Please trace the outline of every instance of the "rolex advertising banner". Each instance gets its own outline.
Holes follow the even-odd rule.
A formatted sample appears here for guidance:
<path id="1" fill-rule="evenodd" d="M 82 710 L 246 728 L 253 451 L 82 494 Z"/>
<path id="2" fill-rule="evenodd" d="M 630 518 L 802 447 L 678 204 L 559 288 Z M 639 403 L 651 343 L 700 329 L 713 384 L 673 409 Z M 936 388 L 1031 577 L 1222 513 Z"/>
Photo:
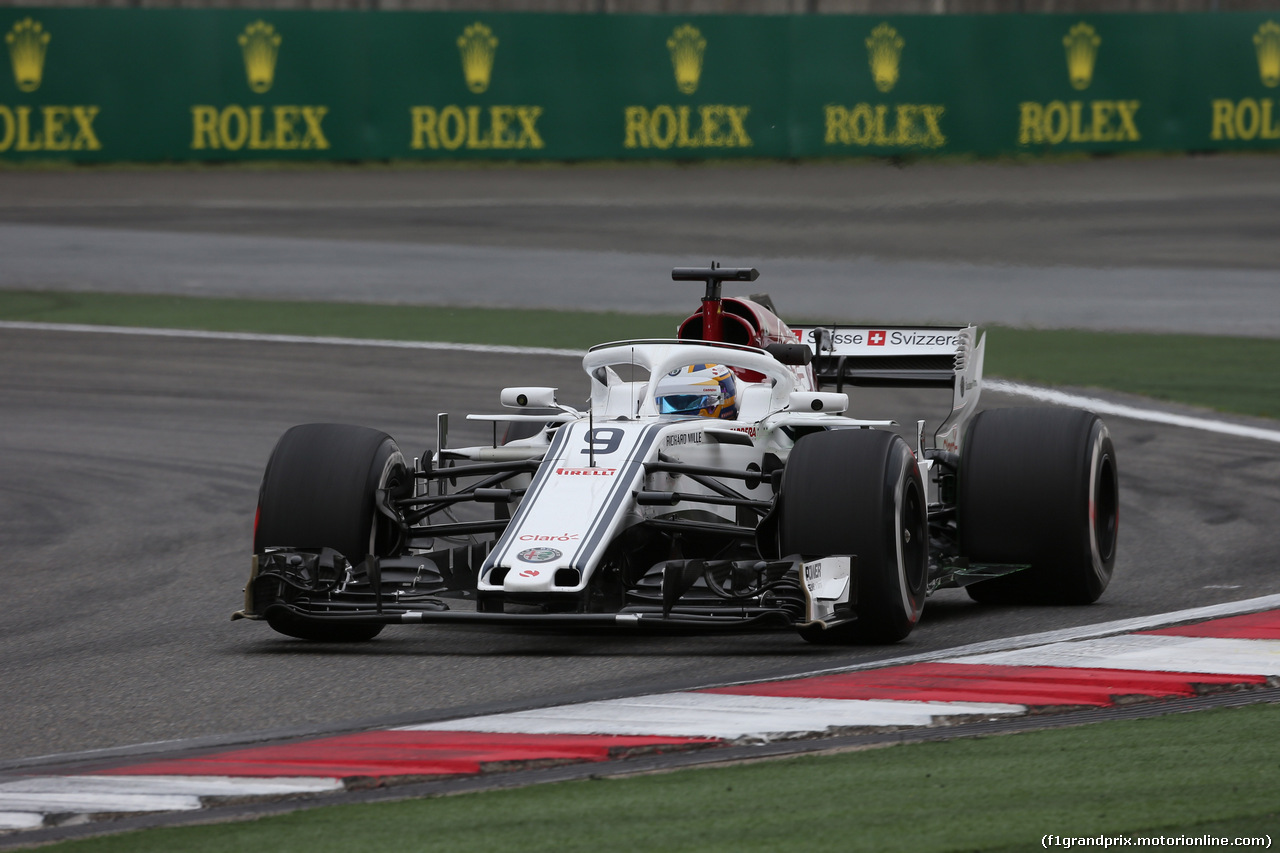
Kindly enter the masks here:
<path id="1" fill-rule="evenodd" d="M 0 159 L 100 161 L 729 158 L 1038 154 L 1061 151 L 1260 149 L 1280 147 L 1280 15 L 1241 13 L 1194 14 L 842 16 L 698 16 L 306 11 L 7 8 L 0 15 L 8 68 L 0 74 Z"/>
<path id="2" fill-rule="evenodd" d="M 1069 16 L 996 15 L 899 17 L 878 22 L 842 19 L 825 26 L 813 19 L 797 20 L 792 28 L 814 54 L 831 58 L 820 68 L 805 62 L 795 69 L 792 110 L 797 119 L 797 156 L 848 154 L 902 155 L 935 152 L 989 154 L 1202 148 L 1210 105 L 1180 101 L 1186 76 L 1220 73 L 1209 61 L 1193 70 L 1185 67 L 1184 38 L 1200 38 L 1195 16 L 1153 15 Z M 1237 48 L 1251 54 L 1247 20 L 1234 19 L 1243 32 Z M 1238 86 L 1250 82 L 1238 75 L 1230 80 Z"/>

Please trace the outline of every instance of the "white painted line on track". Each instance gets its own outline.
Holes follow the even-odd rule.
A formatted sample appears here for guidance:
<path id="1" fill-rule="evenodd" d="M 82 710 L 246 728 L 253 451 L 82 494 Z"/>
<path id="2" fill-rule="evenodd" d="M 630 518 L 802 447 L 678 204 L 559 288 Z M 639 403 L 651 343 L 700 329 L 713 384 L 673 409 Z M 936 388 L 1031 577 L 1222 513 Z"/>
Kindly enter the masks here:
<path id="1" fill-rule="evenodd" d="M 685 692 L 594 702 L 407 726 L 402 730 L 484 731 L 553 734 L 575 733 L 719 737 L 725 739 L 795 737 L 821 733 L 833 727 L 927 725 L 937 716 L 1020 714 L 1026 712 L 1023 705 L 988 703 L 952 703 L 824 699 L 692 693 Z M 1133 635 L 1129 632 L 1191 621 L 1199 621 L 1280 607 L 1280 594 L 1249 600 L 996 640 L 946 650 L 803 673 L 783 679 L 788 680 L 934 661 L 951 663 L 1038 666 L 1248 675 L 1280 675 L 1280 641 Z"/>
<path id="2" fill-rule="evenodd" d="M 858 700 L 716 694 L 682 692 L 559 706 L 545 709 L 492 715 L 407 727 L 400 730 L 428 731 L 432 730 L 538 734 L 580 734 L 703 737 L 729 740 L 790 738 L 820 734 L 833 729 L 869 726 L 928 726 L 938 717 L 1017 715 L 1027 712 L 1024 705 L 997 703 Z"/>
<path id="3" fill-rule="evenodd" d="M 980 642 L 948 649 L 873 661 L 857 665 L 809 671 L 773 680 L 790 680 L 925 662 L 952 661 L 960 657 L 1010 651 L 1049 644 L 1098 638 L 1189 622 L 1193 622 L 1280 608 L 1280 593 L 1256 598 L 1134 618 L 1074 627 Z M 745 680 L 734 684 L 753 683 Z"/>
<path id="4" fill-rule="evenodd" d="M 272 797 L 330 793 L 345 790 L 341 780 L 332 778 L 283 777 L 169 776 L 127 775 L 76 775 L 72 776 L 37 776 L 0 782 L 0 831 L 40 828 L 49 814 L 139 813 L 198 810 L 204 806 L 203 797 Z"/>
<path id="5" fill-rule="evenodd" d="M 1038 666 L 1241 675 L 1280 676 L 1280 640 L 1189 637 L 1165 635 L 1128 635 L 1054 644 L 1027 649 L 945 659 L 946 663 L 1012 666 Z"/>
<path id="6" fill-rule="evenodd" d="M 109 793 L 120 794 L 175 794 L 203 797 L 265 796 L 331 792 L 345 790 L 341 780 L 332 778 L 292 777 L 169 776 L 156 775 L 103 775 L 31 777 L 0 783 L 0 797 L 11 794 Z"/>
<path id="7" fill-rule="evenodd" d="M 1107 401 L 1103 399 L 1078 395 L 1047 388 L 1003 380 L 991 379 L 983 381 L 983 390 L 1025 397 L 1053 404 L 1087 409 L 1101 415 L 1108 415 L 1217 433 L 1280 443 L 1280 430 L 1259 428 L 1220 420 L 1182 415 Z"/>
<path id="8" fill-rule="evenodd" d="M 202 805 L 200 797 L 189 795 L 155 794 L 126 794 L 110 792 L 83 792 L 75 790 L 63 793 L 0 794 L 0 811 L 11 812 L 38 811 L 48 813 L 76 812 L 81 813 L 106 813 L 185 811 L 201 809 Z"/>
<path id="9" fill-rule="evenodd" d="M 44 825 L 44 814 L 36 811 L 22 811 L 16 812 L 0 811 L 0 831 L 38 828 Z"/>
<path id="10" fill-rule="evenodd" d="M 364 347 L 528 355 L 544 355 L 582 358 L 586 351 L 565 349 L 423 341 L 410 341 L 231 332 L 77 324 L 63 324 L 15 321 L 0 321 L 0 329 L 111 334 L 133 336 L 268 343 L 309 344 L 335 346 Z"/>
<path id="11" fill-rule="evenodd" d="M 585 354 L 583 350 L 423 341 L 407 341 L 171 329 L 14 321 L 0 321 L 0 329 L 109 334 L 207 340 L 386 348 L 522 355 L 581 357 Z M 1238 424 L 1216 419 L 1195 417 L 1111 402 L 1096 398 L 1062 392 L 1054 389 L 997 379 L 985 379 L 983 388 L 998 393 L 1025 397 L 1053 404 L 1089 409 L 1095 413 L 1228 435 L 1280 443 L 1280 431 Z"/>

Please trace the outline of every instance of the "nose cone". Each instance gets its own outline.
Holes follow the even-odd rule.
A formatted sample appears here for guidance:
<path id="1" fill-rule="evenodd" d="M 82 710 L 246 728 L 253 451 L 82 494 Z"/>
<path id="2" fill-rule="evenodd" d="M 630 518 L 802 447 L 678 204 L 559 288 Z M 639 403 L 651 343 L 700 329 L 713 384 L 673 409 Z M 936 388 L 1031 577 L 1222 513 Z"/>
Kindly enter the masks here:
<path id="1" fill-rule="evenodd" d="M 517 553 L 510 569 L 503 580 L 504 592 L 527 592 L 548 591 L 552 589 L 556 569 L 565 563 L 565 557 L 561 550 L 545 546 L 525 548 Z"/>

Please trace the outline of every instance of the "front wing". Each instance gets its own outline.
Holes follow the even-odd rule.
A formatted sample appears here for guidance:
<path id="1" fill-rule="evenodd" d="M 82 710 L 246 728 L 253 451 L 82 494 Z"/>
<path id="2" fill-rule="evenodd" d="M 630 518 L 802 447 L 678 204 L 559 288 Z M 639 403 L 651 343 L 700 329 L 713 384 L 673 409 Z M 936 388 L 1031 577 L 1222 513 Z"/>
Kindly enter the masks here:
<path id="1" fill-rule="evenodd" d="M 269 619 L 279 611 L 316 623 L 382 625 L 436 623 L 543 626 L 565 628 L 631 628 L 662 627 L 740 629 L 771 625 L 800 627 L 814 624 L 830 627 L 852 621 L 856 595 L 854 557 L 838 556 L 806 561 L 797 556 L 772 561 L 672 560 L 656 565 L 628 594 L 626 603 L 613 612 L 557 612 L 545 609 L 522 612 L 489 612 L 474 605 L 475 564 L 466 546 L 425 556 L 370 558 L 355 566 L 330 548 L 315 554 L 282 548 L 254 557 L 251 577 L 245 591 L 245 607 L 232 618 Z"/>

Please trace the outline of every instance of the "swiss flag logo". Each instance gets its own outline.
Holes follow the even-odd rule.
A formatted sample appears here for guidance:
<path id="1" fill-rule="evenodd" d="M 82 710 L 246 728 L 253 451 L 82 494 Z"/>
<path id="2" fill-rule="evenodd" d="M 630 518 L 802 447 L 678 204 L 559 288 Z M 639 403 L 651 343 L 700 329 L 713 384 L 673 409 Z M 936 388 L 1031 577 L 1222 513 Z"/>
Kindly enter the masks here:
<path id="1" fill-rule="evenodd" d="M 868 334 L 868 346 L 884 346 L 886 342 L 886 332 L 882 330 L 871 330 Z"/>

